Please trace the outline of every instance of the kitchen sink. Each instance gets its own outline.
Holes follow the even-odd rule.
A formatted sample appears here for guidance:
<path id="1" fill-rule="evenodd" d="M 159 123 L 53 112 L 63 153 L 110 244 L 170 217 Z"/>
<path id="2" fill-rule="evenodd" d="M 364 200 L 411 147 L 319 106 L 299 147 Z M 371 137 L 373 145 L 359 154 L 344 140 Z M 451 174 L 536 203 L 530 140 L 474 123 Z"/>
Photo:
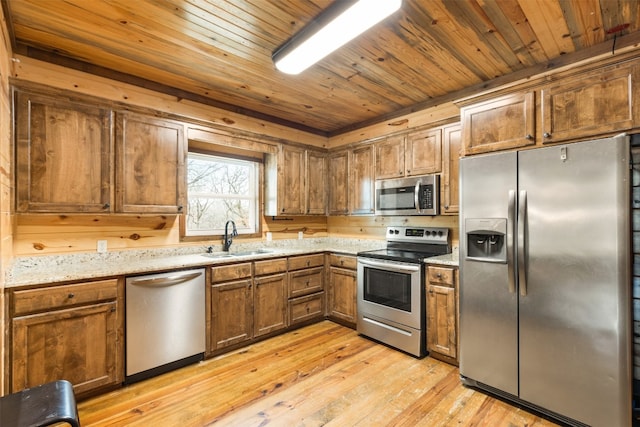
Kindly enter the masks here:
<path id="1" fill-rule="evenodd" d="M 273 253 L 273 250 L 260 249 L 255 250 L 251 250 L 235 252 L 217 252 L 202 254 L 205 256 L 212 258 L 227 258 L 248 256 Z"/>

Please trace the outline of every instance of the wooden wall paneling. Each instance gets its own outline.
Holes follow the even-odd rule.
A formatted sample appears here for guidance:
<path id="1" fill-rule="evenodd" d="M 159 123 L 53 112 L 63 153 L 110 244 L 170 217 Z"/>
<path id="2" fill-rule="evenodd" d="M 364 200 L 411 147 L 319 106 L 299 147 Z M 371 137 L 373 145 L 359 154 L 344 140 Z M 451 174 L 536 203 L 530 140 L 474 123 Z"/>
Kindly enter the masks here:
<path id="1" fill-rule="evenodd" d="M 302 231 L 305 238 L 324 237 L 328 236 L 327 223 L 327 217 L 323 216 L 301 216 L 289 217 L 286 216 L 282 217 L 263 217 L 263 237 L 267 232 L 271 232 L 274 240 L 285 239 L 298 239 L 298 232 Z"/>
<path id="2" fill-rule="evenodd" d="M 136 249 L 150 247 L 161 247 L 179 244 L 179 222 L 176 215 L 121 216 L 117 215 L 39 215 L 17 215 L 16 220 L 16 235 L 14 239 L 14 256 L 21 256 L 43 254 L 83 252 L 91 252 L 96 250 L 96 240 L 107 240 L 108 250 L 127 249 Z"/>
<path id="3" fill-rule="evenodd" d="M 240 114 L 136 86 L 30 58 L 22 55 L 16 55 L 17 61 L 11 75 L 23 81 L 36 83 L 102 98 L 118 103 L 125 103 L 129 105 L 161 111 L 181 116 L 196 121 L 205 121 L 209 125 L 225 130 L 245 132 L 259 136 L 302 142 L 306 144 L 324 148 L 328 145 L 326 137 L 306 132 L 267 121 L 253 118 Z"/>
<path id="4" fill-rule="evenodd" d="M 386 235 L 386 227 L 391 226 L 412 226 L 435 227 L 446 227 L 450 229 L 452 233 L 452 242 L 457 242 L 459 233 L 458 228 L 458 216 L 450 216 L 351 216 L 347 217 L 343 216 L 329 216 L 327 222 L 329 237 L 359 238 L 384 239 Z"/>
<path id="5" fill-rule="evenodd" d="M 7 28 L 4 8 L 0 8 L 0 34 L 0 272 L 4 273 L 11 262 L 13 255 L 13 221 L 12 208 L 13 204 L 12 195 L 13 181 L 12 170 L 13 151 L 12 130 L 11 91 L 9 84 L 9 77 L 13 75 L 12 48 L 12 41 Z M 5 333 L 0 333 L 0 395 L 5 395 L 7 391 L 8 381 L 5 368 L 7 359 L 5 352 Z M 0 330 L 5 331 L 6 326 L 4 298 L 5 274 L 0 274 L 0 324 Z"/>

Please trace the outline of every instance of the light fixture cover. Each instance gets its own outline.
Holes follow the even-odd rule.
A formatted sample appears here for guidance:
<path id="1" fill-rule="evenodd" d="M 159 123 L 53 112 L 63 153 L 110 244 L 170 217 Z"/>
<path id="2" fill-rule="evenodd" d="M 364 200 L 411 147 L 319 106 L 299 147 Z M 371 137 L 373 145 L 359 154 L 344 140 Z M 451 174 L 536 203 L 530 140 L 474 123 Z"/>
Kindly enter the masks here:
<path id="1" fill-rule="evenodd" d="M 327 17 L 326 12 L 332 15 L 335 13 L 335 6 L 330 8 L 296 34 L 273 54 L 272 58 L 278 70 L 288 74 L 298 74 L 393 13 L 401 7 L 402 0 L 358 0 L 335 17 Z M 324 21 L 329 21 L 317 30 L 313 29 Z M 343 6 L 346 2 L 338 0 L 336 6 Z"/>

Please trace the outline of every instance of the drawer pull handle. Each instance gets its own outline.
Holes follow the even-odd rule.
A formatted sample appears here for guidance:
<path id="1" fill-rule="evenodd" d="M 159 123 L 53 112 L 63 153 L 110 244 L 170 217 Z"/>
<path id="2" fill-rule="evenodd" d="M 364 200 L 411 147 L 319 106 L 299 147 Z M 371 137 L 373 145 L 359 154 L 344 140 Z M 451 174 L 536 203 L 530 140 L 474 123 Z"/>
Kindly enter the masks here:
<path id="1" fill-rule="evenodd" d="M 71 299 L 75 297 L 75 294 L 73 293 L 69 293 L 68 296 L 69 299 Z"/>

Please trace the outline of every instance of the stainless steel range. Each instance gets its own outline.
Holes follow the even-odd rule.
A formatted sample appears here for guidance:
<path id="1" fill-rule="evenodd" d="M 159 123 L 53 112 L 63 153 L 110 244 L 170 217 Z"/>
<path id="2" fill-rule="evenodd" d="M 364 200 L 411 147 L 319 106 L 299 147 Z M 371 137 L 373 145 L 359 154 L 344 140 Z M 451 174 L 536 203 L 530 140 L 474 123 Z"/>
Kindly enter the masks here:
<path id="1" fill-rule="evenodd" d="M 425 356 L 426 320 L 425 295 L 425 259 L 431 257 L 451 252 L 450 236 L 448 228 L 400 227 L 387 227 L 387 249 L 358 252 L 357 265 L 357 331 L 364 335 L 419 357 Z"/>

